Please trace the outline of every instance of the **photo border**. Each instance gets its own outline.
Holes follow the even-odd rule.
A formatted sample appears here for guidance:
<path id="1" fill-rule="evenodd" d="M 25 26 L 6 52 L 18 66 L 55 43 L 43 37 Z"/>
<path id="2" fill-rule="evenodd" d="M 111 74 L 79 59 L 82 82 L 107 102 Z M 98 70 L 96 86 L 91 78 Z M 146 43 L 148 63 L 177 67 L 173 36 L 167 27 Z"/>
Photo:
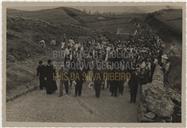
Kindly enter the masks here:
<path id="1" fill-rule="evenodd" d="M 13 127 L 17 126 L 18 127 L 22 126 L 37 127 L 35 126 L 42 127 L 57 127 L 61 126 L 78 127 L 78 126 L 91 127 L 97 126 L 104 127 L 110 126 L 117 127 L 147 127 L 186 127 L 186 75 L 186 25 L 186 5 L 185 7 L 186 2 L 163 2 L 165 3 L 159 2 L 2 2 L 2 34 L 3 38 L 2 42 L 2 56 L 2 69 L 3 73 L 2 78 L 3 76 L 2 99 L 2 122 L 3 126 L 9 127 Z M 146 5 L 157 6 L 162 6 L 166 5 L 173 6 L 181 6 L 182 8 L 182 38 L 182 90 L 182 104 L 181 108 L 182 112 L 182 123 L 127 123 L 100 123 L 102 122 L 96 123 L 61 123 L 41 122 L 12 122 L 6 121 L 6 39 L 7 25 L 6 27 L 7 16 L 6 9 L 9 8 L 13 7 L 30 6 L 53 6 L 57 7 L 62 6 L 110 6 L 148 6 Z"/>

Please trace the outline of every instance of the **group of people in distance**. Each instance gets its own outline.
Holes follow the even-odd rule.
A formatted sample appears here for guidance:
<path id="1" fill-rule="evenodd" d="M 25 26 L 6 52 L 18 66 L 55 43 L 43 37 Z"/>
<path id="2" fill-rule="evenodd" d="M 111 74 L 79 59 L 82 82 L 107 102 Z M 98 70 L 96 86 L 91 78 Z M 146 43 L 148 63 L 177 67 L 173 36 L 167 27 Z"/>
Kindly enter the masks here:
<path id="1" fill-rule="evenodd" d="M 89 81 L 88 85 L 90 86 L 91 82 L 95 90 L 95 96 L 99 98 L 102 88 L 108 88 L 112 96 L 116 97 L 119 95 L 123 95 L 124 83 L 128 83 L 130 91 L 130 102 L 135 104 L 138 88 L 142 85 L 152 81 L 152 78 L 157 61 L 163 68 L 164 76 L 164 83 L 168 85 L 168 75 L 170 67 L 170 63 L 168 59 L 167 55 L 163 55 L 163 42 L 148 26 L 140 24 L 136 24 L 137 28 L 134 34 L 130 36 L 128 40 L 110 40 L 108 36 L 99 40 L 90 40 L 85 43 L 77 41 L 77 42 L 72 39 L 68 41 L 63 41 L 61 48 L 64 52 L 63 59 L 63 63 L 60 69 L 56 71 L 55 67 L 49 59 L 47 65 L 44 65 L 41 60 L 37 69 L 37 75 L 39 76 L 40 84 L 40 89 L 46 88 L 47 94 L 51 94 L 57 90 L 56 76 L 66 74 L 68 78 L 72 72 L 78 75 L 80 79 L 61 79 L 60 80 L 58 88 L 59 92 L 59 96 L 63 96 L 63 89 L 68 96 L 69 93 L 69 88 L 73 86 L 75 87 L 75 96 L 82 96 L 82 91 L 83 85 L 87 80 L 83 74 L 92 73 L 92 77 Z M 94 79 L 93 76 L 103 72 L 112 73 L 118 72 L 119 73 L 127 72 L 130 73 L 130 78 L 121 80 L 111 79 L 106 78 L 104 79 Z M 110 67 L 105 69 L 97 68 L 96 64 L 98 61 L 111 62 L 127 62 L 131 65 L 125 68 L 122 64 L 122 68 L 116 69 Z M 85 67 L 80 67 L 76 69 L 72 69 L 67 66 L 67 63 L 77 63 L 79 62 L 90 63 L 94 65 L 93 68 Z M 121 53 L 125 51 L 128 57 L 119 56 L 115 56 L 111 57 L 113 53 Z M 89 51 L 87 55 L 81 56 L 81 53 L 85 51 Z M 100 53 L 102 53 L 99 58 L 94 55 Z M 163 63 L 162 59 L 166 60 Z"/>

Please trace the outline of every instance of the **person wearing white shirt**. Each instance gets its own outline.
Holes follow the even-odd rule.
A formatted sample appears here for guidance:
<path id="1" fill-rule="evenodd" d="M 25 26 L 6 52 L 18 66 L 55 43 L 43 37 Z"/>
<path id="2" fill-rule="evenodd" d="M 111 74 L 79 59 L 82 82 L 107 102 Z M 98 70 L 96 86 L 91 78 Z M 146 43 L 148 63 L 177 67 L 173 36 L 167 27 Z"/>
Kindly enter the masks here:
<path id="1" fill-rule="evenodd" d="M 61 42 L 61 49 L 64 49 L 65 45 L 65 42 Z"/>

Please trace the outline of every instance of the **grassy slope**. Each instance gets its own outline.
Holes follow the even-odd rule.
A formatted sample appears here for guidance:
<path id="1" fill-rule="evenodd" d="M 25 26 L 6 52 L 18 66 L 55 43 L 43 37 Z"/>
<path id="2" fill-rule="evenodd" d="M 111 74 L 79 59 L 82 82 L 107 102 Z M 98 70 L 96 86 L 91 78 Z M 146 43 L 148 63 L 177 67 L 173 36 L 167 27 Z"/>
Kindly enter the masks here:
<path id="1" fill-rule="evenodd" d="M 182 34 L 182 10 L 178 9 L 179 10 L 175 9 L 176 10 L 172 9 L 167 9 L 169 10 L 163 10 L 157 13 L 156 18 L 158 19 L 169 26 L 172 30 L 178 32 L 176 33 Z"/>
<path id="2" fill-rule="evenodd" d="M 176 9 L 174 10 L 164 10 L 153 13 L 152 14 L 147 16 L 147 21 L 151 26 L 159 31 L 160 36 L 164 38 L 165 40 L 167 44 L 169 40 L 168 38 L 178 38 L 176 39 L 181 40 L 182 38 L 182 10 L 178 10 Z"/>
<path id="3" fill-rule="evenodd" d="M 39 19 L 50 22 L 50 23 L 57 24 L 80 24 L 79 22 L 67 14 L 65 10 L 63 9 L 65 8 L 57 8 L 55 9 L 49 9 L 37 11 L 22 11 L 9 9 L 7 12 L 8 15 L 15 16 L 23 17 L 28 18 L 35 19 Z"/>
<path id="4" fill-rule="evenodd" d="M 65 33 L 70 36 L 72 35 L 76 36 L 83 35 L 91 35 L 92 31 L 91 31 L 87 28 L 80 26 L 75 25 L 55 24 L 48 22 L 44 20 L 35 18 L 20 16 L 16 15 L 17 11 L 15 14 L 8 13 L 7 22 L 7 76 L 7 90 L 14 89 L 15 89 L 20 86 L 24 86 L 26 83 L 31 81 L 34 77 L 36 72 L 35 70 L 38 61 L 41 57 L 46 56 L 46 51 L 50 50 L 50 46 L 45 49 L 40 48 L 37 43 L 41 40 L 43 39 L 46 41 L 47 45 L 49 45 L 49 41 L 53 39 L 57 40 L 57 44 L 58 43 L 62 40 L 64 32 Z"/>

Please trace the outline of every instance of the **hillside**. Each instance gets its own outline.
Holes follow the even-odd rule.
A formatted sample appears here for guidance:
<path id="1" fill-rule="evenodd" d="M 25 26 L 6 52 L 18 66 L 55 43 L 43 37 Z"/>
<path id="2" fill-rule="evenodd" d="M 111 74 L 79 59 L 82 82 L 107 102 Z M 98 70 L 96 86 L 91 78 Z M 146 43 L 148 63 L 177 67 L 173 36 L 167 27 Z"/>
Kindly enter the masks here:
<path id="1" fill-rule="evenodd" d="M 158 34 L 161 37 L 165 44 L 164 53 L 167 53 L 169 56 L 171 64 L 171 68 L 169 76 L 171 84 L 178 89 L 181 90 L 181 84 L 182 60 L 182 10 L 176 9 L 164 9 L 166 10 L 161 10 L 150 14 L 146 17 L 145 22 L 149 24 Z"/>
<path id="2" fill-rule="evenodd" d="M 182 10 L 178 9 L 164 9 L 166 10 L 162 10 L 152 13 L 150 13 L 146 18 L 146 22 L 156 29 L 158 32 L 159 30 L 160 36 L 165 37 L 171 37 L 169 36 L 173 37 L 173 36 L 179 39 L 180 41 L 182 38 Z"/>
<path id="3" fill-rule="evenodd" d="M 116 16 L 117 15 L 112 16 L 90 15 L 86 14 L 86 13 L 76 9 L 63 7 L 59 7 L 61 8 L 50 9 L 35 11 L 24 11 L 12 9 L 8 9 L 7 12 L 7 40 L 8 62 L 15 59 L 19 61 L 24 59 L 28 57 L 39 55 L 44 51 L 40 50 L 37 43 L 41 40 L 45 40 L 48 46 L 51 40 L 55 39 L 59 44 L 62 40 L 65 33 L 68 37 L 89 36 L 96 36 L 95 32 L 99 33 L 103 33 L 116 34 L 118 28 L 124 29 L 125 32 L 131 34 L 134 29 L 132 25 L 129 21 L 135 17 L 142 17 L 142 14 L 127 14 Z M 26 54 L 20 54 L 24 52 Z M 24 49 L 20 48 L 24 47 Z M 99 18 L 104 17 L 101 19 Z"/>
<path id="4" fill-rule="evenodd" d="M 59 21 L 49 22 L 46 20 L 35 18 L 30 17 L 31 15 L 31 12 L 26 13 L 21 11 L 17 11 L 13 10 L 14 12 L 13 14 L 11 10 L 7 17 L 7 89 L 8 91 L 14 89 L 25 86 L 25 84 L 29 82 L 35 78 L 36 71 L 35 70 L 38 61 L 42 58 L 46 58 L 45 60 L 49 59 L 48 55 L 52 49 L 49 44 L 50 41 L 54 39 L 58 42 L 58 47 L 60 43 L 64 37 L 63 36 L 65 33 L 68 37 L 89 36 L 94 36 L 93 31 L 88 28 L 79 25 L 73 24 L 58 24 L 53 23 Z M 41 40 L 45 40 L 47 46 L 44 50 L 41 46 L 37 44 Z M 66 23 L 71 23 L 71 19 L 72 18 L 68 19 L 65 19 L 70 21 Z M 34 14 L 31 16 L 35 15 L 36 15 L 34 11 Z M 64 22 L 63 20 L 62 23 Z"/>
<path id="5" fill-rule="evenodd" d="M 7 22 L 7 26 L 8 48 L 8 53 L 9 53 L 16 57 L 18 60 L 26 58 L 26 54 L 22 56 L 18 56 L 19 53 L 17 53 L 17 52 L 29 54 L 29 52 L 36 53 L 41 52 L 43 52 L 37 49 L 40 49 L 37 45 L 38 42 L 43 39 L 45 40 L 47 44 L 53 39 L 57 40 L 57 42 L 60 42 L 63 38 L 63 34 L 65 33 L 70 36 L 73 35 L 76 37 L 76 36 L 83 35 L 92 35 L 90 30 L 86 28 L 80 26 L 68 25 L 57 25 L 49 23 L 45 21 L 32 19 L 21 17 L 14 17 L 8 16 Z M 25 49 L 21 49 L 21 47 L 25 47 Z"/>
<path id="6" fill-rule="evenodd" d="M 50 22 L 50 23 L 58 25 L 65 24 L 75 24 L 80 25 L 79 21 L 78 21 L 74 18 L 72 17 L 76 17 L 78 15 L 87 15 L 85 14 L 84 14 L 80 11 L 74 9 L 62 7 L 60 8 L 50 9 L 35 11 L 24 11 L 12 9 L 8 9 L 7 14 L 7 15 L 12 16 L 16 16 L 28 18 L 35 19 L 39 19 Z"/>
<path id="7" fill-rule="evenodd" d="M 178 9 L 164 9 L 166 10 L 162 10 L 155 13 L 156 18 L 160 20 L 162 22 L 168 25 L 172 30 L 178 32 L 176 33 L 182 34 L 182 10 Z"/>

